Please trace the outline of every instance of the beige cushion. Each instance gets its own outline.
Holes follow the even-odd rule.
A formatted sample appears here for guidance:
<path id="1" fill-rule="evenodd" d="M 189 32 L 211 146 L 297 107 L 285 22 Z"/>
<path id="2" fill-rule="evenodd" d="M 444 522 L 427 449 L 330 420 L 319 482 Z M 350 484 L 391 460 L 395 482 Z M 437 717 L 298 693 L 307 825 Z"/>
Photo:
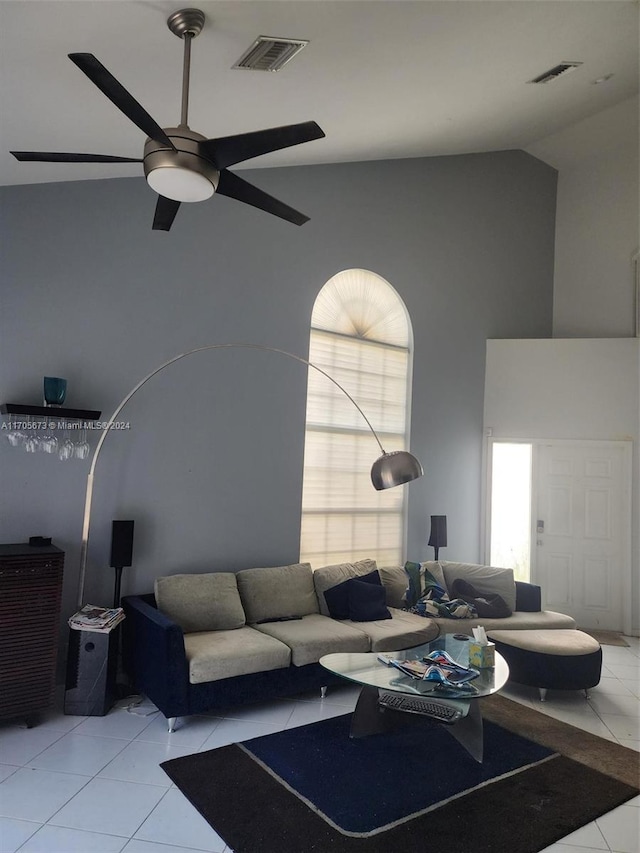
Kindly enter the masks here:
<path id="1" fill-rule="evenodd" d="M 545 629 L 575 629 L 576 623 L 572 617 L 552 611 L 542 611 L 534 612 L 514 611 L 510 617 L 495 619 L 478 617 L 463 619 L 435 618 L 431 619 L 440 629 L 440 633 L 462 633 L 472 636 L 472 627 L 483 626 L 488 631 L 501 630 L 512 631 Z"/>
<path id="2" fill-rule="evenodd" d="M 489 635 L 492 640 L 517 648 L 530 651 L 553 656 L 574 656 L 590 654 L 596 652 L 600 649 L 600 644 L 591 636 L 578 630 L 560 630 L 491 631 Z"/>
<path id="3" fill-rule="evenodd" d="M 236 676 L 289 667 L 291 657 L 290 650 L 286 645 L 249 627 L 247 626 L 234 630 L 185 634 L 184 639 L 185 650 L 189 668 L 189 679 L 192 684 L 204 683 Z"/>
<path id="4" fill-rule="evenodd" d="M 201 631 L 228 630 L 238 628 L 245 624 L 245 615 L 238 591 L 235 574 L 231 573 L 208 573 L 204 574 L 182 574 L 157 578 L 154 585 L 155 596 L 158 609 L 181 627 L 185 633 Z"/>
<path id="5" fill-rule="evenodd" d="M 379 567 L 378 571 L 380 575 L 382 583 L 385 588 L 387 606 L 401 609 L 404 605 L 404 598 L 408 583 L 408 579 L 403 566 L 390 566 L 388 567 Z"/>
<path id="6" fill-rule="evenodd" d="M 368 574 L 377 568 L 375 560 L 367 558 L 353 563 L 344 563 L 332 565 L 316 569 L 313 573 L 313 581 L 321 615 L 330 616 L 324 595 L 325 590 L 351 578 Z"/>
<path id="7" fill-rule="evenodd" d="M 339 621 L 317 614 L 310 614 L 299 620 L 266 623 L 253 626 L 258 630 L 281 641 L 291 648 L 291 657 L 293 665 L 300 666 L 317 662 L 323 655 L 335 652 L 361 652 L 370 650 L 370 642 L 365 633 L 346 626 L 343 621 Z"/>
<path id="8" fill-rule="evenodd" d="M 318 605 L 315 593 L 311 567 L 309 563 L 302 563 L 287 566 L 249 569 L 238 572 L 236 576 L 241 599 L 246 614 L 247 622 L 254 623 L 264 619 L 269 619 L 286 616 L 303 616 L 318 612 Z"/>
<path id="9" fill-rule="evenodd" d="M 460 578 L 468 582 L 480 592 L 487 594 L 497 594 L 501 596 L 512 611 L 516 611 L 516 590 L 513 570 L 482 565 L 442 561 L 438 561 L 443 571 L 448 593 L 453 599 L 452 586 L 455 579 Z M 437 567 L 437 563 L 427 562 L 426 567 L 433 572 L 432 566 Z"/>
<path id="10" fill-rule="evenodd" d="M 349 620 L 343 620 L 340 624 L 363 631 L 367 635 L 371 644 L 371 651 L 394 651 L 413 647 L 430 641 L 438 636 L 438 629 L 437 620 L 425 618 L 390 607 L 392 619 L 368 622 L 353 622 Z"/>

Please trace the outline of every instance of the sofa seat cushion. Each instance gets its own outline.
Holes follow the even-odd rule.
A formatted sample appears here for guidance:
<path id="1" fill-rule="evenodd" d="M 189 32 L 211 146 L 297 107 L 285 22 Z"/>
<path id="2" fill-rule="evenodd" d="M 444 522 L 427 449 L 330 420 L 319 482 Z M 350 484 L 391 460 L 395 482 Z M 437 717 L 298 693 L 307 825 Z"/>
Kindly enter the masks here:
<path id="1" fill-rule="evenodd" d="M 156 578 L 154 586 L 155 596 L 158 609 L 174 622 L 186 633 L 237 629 L 245 624 L 245 615 L 240 598 L 234 573 L 213 572 L 198 574 L 180 574 Z"/>
<path id="2" fill-rule="evenodd" d="M 313 573 L 313 581 L 320 612 L 323 616 L 330 617 L 330 612 L 324 596 L 325 591 L 350 579 L 370 574 L 377 568 L 375 560 L 367 558 L 353 563 L 344 563 L 327 566 L 317 569 Z"/>
<path id="3" fill-rule="evenodd" d="M 472 636 L 472 627 L 483 626 L 487 631 L 502 630 L 533 630 L 556 629 L 576 629 L 576 622 L 571 616 L 550 611 L 526 612 L 516 611 L 509 617 L 495 619 L 474 617 L 475 618 L 461 619 L 435 618 L 427 621 L 433 621 L 439 628 L 441 634 L 450 633 L 463 633 Z"/>
<path id="4" fill-rule="evenodd" d="M 430 641 L 438 635 L 438 626 L 441 620 L 426 619 L 417 615 L 393 608 L 389 608 L 393 618 L 368 622 L 356 622 L 349 620 L 339 623 L 366 633 L 371 644 L 371 651 L 394 651 L 413 647 Z"/>
<path id="5" fill-rule="evenodd" d="M 289 647 L 275 639 L 246 626 L 233 630 L 191 633 L 184 635 L 185 652 L 189 668 L 189 680 L 191 684 L 205 683 L 242 675 L 289 667 L 291 660 L 291 652 Z"/>
<path id="6" fill-rule="evenodd" d="M 302 666 L 317 662 L 323 655 L 335 652 L 368 652 L 370 648 L 369 638 L 365 633 L 348 626 L 345 622 L 337 621 L 319 614 L 310 614 L 298 620 L 264 623 L 252 626 L 257 630 L 286 644 L 291 650 L 291 659 L 294 666 Z"/>
<path id="7" fill-rule="evenodd" d="M 284 617 L 294 617 L 317 613 L 319 609 L 314 587 L 313 574 L 309 562 L 285 566 L 247 569 L 236 573 L 238 587 L 248 623 L 256 623 L 262 620 Z"/>

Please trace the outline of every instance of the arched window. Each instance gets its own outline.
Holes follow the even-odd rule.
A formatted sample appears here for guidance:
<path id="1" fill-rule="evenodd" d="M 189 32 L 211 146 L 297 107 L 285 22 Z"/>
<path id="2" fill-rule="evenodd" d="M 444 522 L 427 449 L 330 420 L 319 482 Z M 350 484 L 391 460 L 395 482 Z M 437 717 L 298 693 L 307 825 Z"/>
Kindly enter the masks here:
<path id="1" fill-rule="evenodd" d="M 370 479 L 370 466 L 380 451 L 366 424 L 350 401 L 323 375 L 310 368 L 308 380 L 301 539 L 301 559 L 315 567 L 367 557 L 376 559 L 379 565 L 398 564 L 404 559 L 405 488 L 375 492 Z M 391 285 L 375 273 L 360 269 L 349 269 L 336 274 L 321 288 L 312 313 L 309 360 L 323 369 L 349 392 L 369 419 L 387 451 L 408 448 L 408 419 L 411 366 L 411 327 L 405 305 Z"/>

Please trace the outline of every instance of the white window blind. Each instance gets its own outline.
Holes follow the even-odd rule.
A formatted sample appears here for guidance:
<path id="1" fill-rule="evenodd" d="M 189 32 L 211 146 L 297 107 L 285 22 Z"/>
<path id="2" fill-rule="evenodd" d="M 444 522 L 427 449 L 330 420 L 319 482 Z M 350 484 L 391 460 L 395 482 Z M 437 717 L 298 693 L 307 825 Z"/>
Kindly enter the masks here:
<path id="1" fill-rule="evenodd" d="M 380 450 L 364 419 L 350 401 L 331 381 L 314 369 L 310 369 L 308 382 L 301 543 L 301 559 L 317 567 L 332 563 L 372 557 L 381 565 L 400 562 L 403 556 L 405 493 L 402 488 L 376 492 L 370 482 L 370 467 Z M 319 294 L 313 313 L 310 340 L 309 360 L 327 372 L 353 397 L 371 422 L 387 451 L 405 449 L 407 442 L 408 379 L 410 364 L 408 319 L 402 302 L 391 286 L 376 274 L 362 270 L 348 270 L 332 278 Z"/>

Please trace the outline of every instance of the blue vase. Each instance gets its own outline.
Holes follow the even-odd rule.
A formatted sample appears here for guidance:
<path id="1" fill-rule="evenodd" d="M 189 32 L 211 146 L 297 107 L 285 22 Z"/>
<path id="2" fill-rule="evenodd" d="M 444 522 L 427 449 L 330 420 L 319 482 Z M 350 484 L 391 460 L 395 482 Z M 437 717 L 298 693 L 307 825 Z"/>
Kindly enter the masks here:
<path id="1" fill-rule="evenodd" d="M 66 394 L 67 380 L 62 378 L 44 376 L 44 400 L 46 406 L 61 406 L 64 402 Z"/>

